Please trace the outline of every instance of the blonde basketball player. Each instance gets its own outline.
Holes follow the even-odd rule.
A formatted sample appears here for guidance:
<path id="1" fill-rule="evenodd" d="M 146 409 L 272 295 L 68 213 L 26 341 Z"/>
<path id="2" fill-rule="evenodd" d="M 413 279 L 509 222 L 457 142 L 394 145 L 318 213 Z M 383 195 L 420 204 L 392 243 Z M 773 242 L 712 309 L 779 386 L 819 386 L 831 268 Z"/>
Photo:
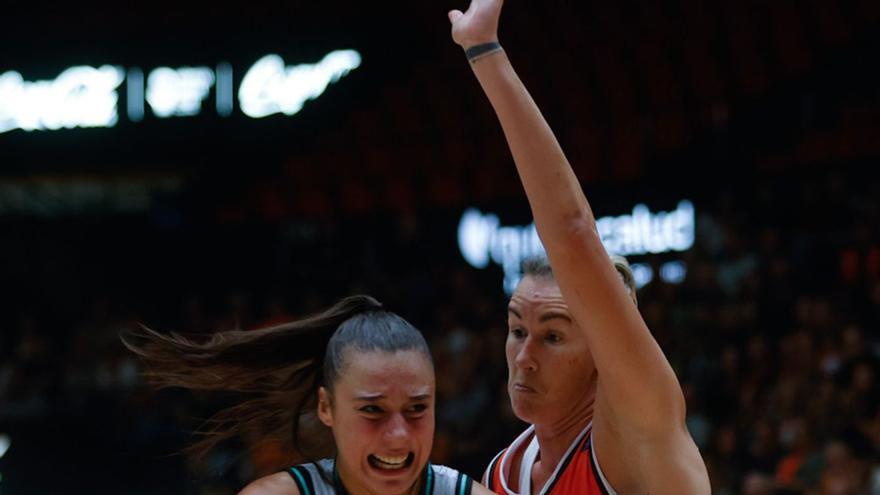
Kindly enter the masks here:
<path id="1" fill-rule="evenodd" d="M 464 48 L 472 69 L 498 117 L 513 156 L 551 265 L 531 267 L 519 285 L 509 303 L 509 332 L 506 347 L 509 375 L 508 391 L 515 414 L 532 426 L 492 462 L 485 477 L 490 489 L 501 494 L 629 494 L 678 495 L 711 493 L 705 465 L 685 425 L 685 403 L 676 375 L 644 323 L 619 273 L 604 249 L 597 231 L 594 215 L 560 146 L 499 44 L 497 30 L 503 0 L 472 0 L 466 12 L 454 10 L 449 13 L 453 40 Z"/>

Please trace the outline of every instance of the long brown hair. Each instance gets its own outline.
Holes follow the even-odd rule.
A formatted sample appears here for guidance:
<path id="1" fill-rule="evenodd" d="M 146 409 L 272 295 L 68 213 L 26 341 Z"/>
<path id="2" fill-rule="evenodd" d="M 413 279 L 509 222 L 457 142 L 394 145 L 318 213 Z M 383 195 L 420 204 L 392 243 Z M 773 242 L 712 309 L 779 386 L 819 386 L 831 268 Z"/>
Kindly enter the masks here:
<path id="1" fill-rule="evenodd" d="M 344 351 L 349 348 L 366 351 L 419 350 L 431 360 L 427 345 L 420 332 L 398 315 L 384 310 L 379 302 L 368 296 L 351 296 L 340 301 L 322 313 L 300 320 L 260 329 L 219 332 L 203 343 L 175 333 L 166 335 L 144 327 L 122 336 L 123 344 L 144 361 L 149 382 L 157 388 L 180 387 L 192 390 L 236 392 L 242 395 L 243 400 L 216 413 L 196 433 L 203 437 L 185 450 L 200 460 L 221 442 L 256 430 L 263 439 L 282 442 L 305 460 L 312 460 L 332 454 L 334 448 L 329 430 L 316 418 L 317 390 L 324 385 L 332 392 L 333 385 L 344 367 Z"/>

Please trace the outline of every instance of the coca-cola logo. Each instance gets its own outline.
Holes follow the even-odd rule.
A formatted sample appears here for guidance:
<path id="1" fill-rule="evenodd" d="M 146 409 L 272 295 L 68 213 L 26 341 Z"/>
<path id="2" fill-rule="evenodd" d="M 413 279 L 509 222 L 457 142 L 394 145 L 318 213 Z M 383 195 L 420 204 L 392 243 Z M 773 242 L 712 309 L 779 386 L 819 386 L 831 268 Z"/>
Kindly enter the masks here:
<path id="1" fill-rule="evenodd" d="M 0 133 L 19 128 L 26 131 L 39 130 L 52 130 L 77 127 L 110 127 L 118 121 L 117 106 L 118 96 L 116 91 L 125 78 L 122 68 L 111 66 L 94 67 L 79 66 L 67 69 L 54 80 L 29 82 L 24 80 L 20 73 L 13 71 L 0 74 Z"/>
<path id="2" fill-rule="evenodd" d="M 210 110 L 212 90 L 214 95 L 213 108 L 217 115 L 224 117 L 231 115 L 235 108 L 232 64 L 222 61 L 215 67 L 155 67 L 146 75 L 140 67 L 125 68 L 108 65 L 99 67 L 79 66 L 68 68 L 51 80 L 28 81 L 17 71 L 0 72 L 0 133 L 20 129 L 26 131 L 115 126 L 120 119 L 119 103 L 121 86 L 125 85 L 126 115 L 131 122 L 141 122 L 149 110 L 156 118 L 188 117 Z M 268 55 L 260 59 L 245 71 L 238 93 L 238 105 L 247 117 L 259 118 L 274 114 L 294 115 L 302 109 L 306 102 L 319 97 L 327 88 L 361 65 L 361 56 L 356 50 L 338 50 L 329 53 L 316 63 L 287 66 L 279 55 Z"/>
<path id="3" fill-rule="evenodd" d="M 239 101 L 243 113 L 256 119 L 277 113 L 292 115 L 301 110 L 306 101 L 317 98 L 325 91 L 328 85 L 335 82 L 360 66 L 361 58 L 357 51 L 349 50 L 331 52 L 316 64 L 303 64 L 286 68 L 283 60 L 278 55 L 267 55 L 254 64 L 244 76 L 239 91 Z"/>

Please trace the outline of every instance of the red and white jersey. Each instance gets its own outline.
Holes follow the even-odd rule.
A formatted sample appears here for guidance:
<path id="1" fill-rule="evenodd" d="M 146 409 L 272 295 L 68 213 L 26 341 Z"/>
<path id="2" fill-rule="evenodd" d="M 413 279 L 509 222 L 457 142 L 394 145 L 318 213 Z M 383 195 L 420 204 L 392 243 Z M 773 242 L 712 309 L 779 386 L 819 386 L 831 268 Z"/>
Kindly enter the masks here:
<path id="1" fill-rule="evenodd" d="M 605 478 L 599 466 L 592 444 L 591 425 L 588 425 L 576 438 L 572 443 L 539 494 L 544 495 L 617 495 Z M 530 426 L 508 448 L 501 451 L 493 460 L 487 469 L 486 484 L 492 492 L 502 495 L 528 495 L 532 494 L 531 481 L 531 472 L 539 451 L 537 439 L 534 433 L 534 426 Z M 521 450 L 522 455 L 519 472 L 515 473 L 510 472 L 511 459 Z M 519 493 L 512 491 L 508 483 L 514 476 L 518 477 Z"/>

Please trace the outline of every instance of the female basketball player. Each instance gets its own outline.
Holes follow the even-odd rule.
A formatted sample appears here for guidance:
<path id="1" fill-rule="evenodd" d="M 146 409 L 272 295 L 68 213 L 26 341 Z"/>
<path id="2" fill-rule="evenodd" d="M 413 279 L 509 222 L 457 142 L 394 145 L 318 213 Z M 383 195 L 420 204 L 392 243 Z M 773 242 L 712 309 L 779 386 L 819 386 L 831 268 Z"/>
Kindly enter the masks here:
<path id="1" fill-rule="evenodd" d="M 303 457 L 334 456 L 311 462 L 256 480 L 243 489 L 242 495 L 416 494 L 461 495 L 473 493 L 484 495 L 492 493 L 457 471 L 427 462 L 433 443 L 435 386 L 434 370 L 428 347 L 420 332 L 398 315 L 382 310 L 379 303 L 365 295 L 346 298 L 323 313 L 307 319 L 260 330 L 220 332 L 206 343 L 197 343 L 175 334 L 167 336 L 146 329 L 124 339 L 127 347 L 145 359 L 153 383 L 161 387 L 177 386 L 197 390 L 235 391 L 253 397 L 220 413 L 212 419 L 208 437 L 191 450 L 204 454 L 216 444 L 244 432 L 258 431 L 273 439 L 289 440 Z"/>
<path id="2" fill-rule="evenodd" d="M 516 415 L 533 425 L 490 465 L 486 480 L 496 493 L 613 494 L 709 494 L 710 488 L 704 463 L 685 426 L 685 404 L 678 380 L 645 324 L 600 241 L 593 215 L 577 180 L 553 134 L 498 43 L 497 28 L 503 0 L 472 0 L 466 12 L 454 10 L 449 13 L 453 40 L 464 48 L 472 69 L 499 118 L 527 196 L 552 269 L 535 267 L 524 276 L 509 303 L 509 333 L 506 347 L 509 370 L 509 394 Z"/>

